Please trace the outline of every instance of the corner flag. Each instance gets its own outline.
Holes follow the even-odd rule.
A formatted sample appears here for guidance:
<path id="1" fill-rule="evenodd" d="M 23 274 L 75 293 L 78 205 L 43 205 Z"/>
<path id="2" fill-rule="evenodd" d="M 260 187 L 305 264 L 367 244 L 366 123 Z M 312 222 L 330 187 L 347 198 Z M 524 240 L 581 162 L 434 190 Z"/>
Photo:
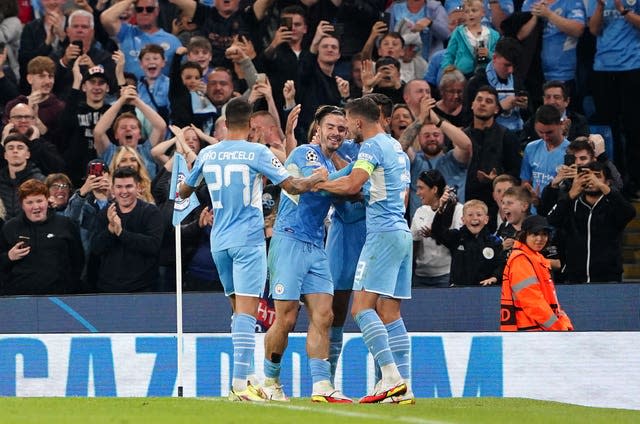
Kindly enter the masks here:
<path id="1" fill-rule="evenodd" d="M 192 193 L 190 197 L 186 199 L 179 198 L 178 189 L 178 183 L 183 182 L 186 178 L 189 172 L 187 166 L 185 158 L 180 154 L 176 152 L 173 159 L 172 174 L 170 188 L 169 199 L 174 200 L 174 209 L 172 223 L 174 226 L 179 225 L 184 218 L 194 209 L 199 206 L 199 202 L 195 193 Z"/>

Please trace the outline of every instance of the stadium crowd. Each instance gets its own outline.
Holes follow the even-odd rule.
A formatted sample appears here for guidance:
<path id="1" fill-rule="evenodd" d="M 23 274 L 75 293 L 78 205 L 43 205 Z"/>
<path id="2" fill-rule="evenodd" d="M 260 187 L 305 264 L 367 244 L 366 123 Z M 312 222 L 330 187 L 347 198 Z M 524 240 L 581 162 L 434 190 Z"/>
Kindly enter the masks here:
<path id="1" fill-rule="evenodd" d="M 338 171 L 358 156 L 344 122 L 322 129 L 325 105 L 341 108 L 364 95 L 379 105 L 383 129 L 399 141 L 410 163 L 406 216 L 414 242 L 412 281 L 415 287 L 484 286 L 501 283 L 503 269 L 523 222 L 531 213 L 546 216 L 556 231 L 543 252 L 552 262 L 555 283 L 616 282 L 622 281 L 622 232 L 636 212 L 629 200 L 640 197 L 640 122 L 633 111 L 640 92 L 640 6 L 634 1 L 409 0 L 392 2 L 381 0 L 113 0 L 7 0 L 0 5 L 0 97 L 3 160 L 0 170 L 0 268 L 3 295 L 167 291 L 175 290 L 175 250 L 169 189 L 174 152 L 182 153 L 191 167 L 201 150 L 227 138 L 224 109 L 230 100 L 241 96 L 253 106 L 247 140 L 265 145 L 281 163 L 316 163 L 322 152 L 310 149 L 302 159 L 290 156 L 297 146 L 316 145 L 331 156 L 326 168 Z M 223 290 L 211 253 L 211 226 L 217 205 L 212 203 L 207 184 L 195 188 L 201 205 L 182 223 L 183 287 L 187 290 Z M 335 201 L 326 219 L 329 228 L 364 220 L 363 202 Z M 262 200 L 267 239 L 276 230 L 281 190 L 277 184 L 267 183 Z M 339 247 L 329 233 L 326 250 L 361 250 L 364 239 Z M 332 275 L 342 272 L 334 259 Z M 614 149 L 605 151 L 605 137 Z"/>

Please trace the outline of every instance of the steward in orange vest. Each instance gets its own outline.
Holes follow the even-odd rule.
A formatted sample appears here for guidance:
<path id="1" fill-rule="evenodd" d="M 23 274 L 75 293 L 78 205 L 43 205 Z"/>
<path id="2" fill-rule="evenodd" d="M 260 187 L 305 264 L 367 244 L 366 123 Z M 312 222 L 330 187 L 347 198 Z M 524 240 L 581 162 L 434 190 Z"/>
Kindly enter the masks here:
<path id="1" fill-rule="evenodd" d="M 564 331 L 573 330 L 573 326 L 568 316 L 560 307 L 551 275 L 549 262 L 540 252 L 547 242 L 551 228 L 544 217 L 538 216 L 530 216 L 523 222 L 521 235 L 514 245 L 504 270 L 501 297 L 501 304 L 500 331 Z"/>

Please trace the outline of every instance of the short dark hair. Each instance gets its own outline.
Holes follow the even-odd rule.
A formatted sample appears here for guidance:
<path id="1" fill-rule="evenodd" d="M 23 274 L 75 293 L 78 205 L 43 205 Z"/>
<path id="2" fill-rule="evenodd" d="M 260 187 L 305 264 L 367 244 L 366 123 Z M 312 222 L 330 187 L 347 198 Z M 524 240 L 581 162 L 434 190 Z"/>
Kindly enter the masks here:
<path id="1" fill-rule="evenodd" d="M 187 69 L 193 69 L 197 70 L 201 78 L 202 76 L 203 71 L 202 69 L 198 63 L 191 61 L 187 61 L 180 66 L 180 75 L 182 75 L 182 72 Z"/>
<path id="2" fill-rule="evenodd" d="M 304 8 L 299 5 L 295 4 L 293 5 L 287 6 L 283 8 L 280 14 L 280 16 L 282 16 L 286 14 L 289 15 L 297 15 L 301 16 L 304 20 L 306 25 L 306 13 Z"/>
<path id="3" fill-rule="evenodd" d="M 359 116 L 363 118 L 371 123 L 378 121 L 380 114 L 380 110 L 375 102 L 371 98 L 367 97 L 364 97 L 351 100 L 345 105 L 345 112 L 353 114 Z"/>
<path id="4" fill-rule="evenodd" d="M 24 143 L 27 147 L 28 149 L 30 145 L 30 140 L 26 135 L 15 132 L 13 132 L 8 135 L 2 140 L 2 146 L 6 146 L 7 143 L 16 141 Z"/>
<path id="5" fill-rule="evenodd" d="M 392 65 L 397 68 L 398 71 L 400 71 L 401 66 L 400 62 L 396 59 L 390 56 L 383 56 L 378 59 L 375 63 L 376 70 L 382 66 L 388 65 Z"/>
<path id="6" fill-rule="evenodd" d="M 345 113 L 343 109 L 339 107 L 330 105 L 321 105 L 316 111 L 314 115 L 314 121 L 319 125 L 323 118 L 330 114 L 337 115 L 344 117 Z"/>
<path id="7" fill-rule="evenodd" d="M 118 167 L 114 172 L 112 177 L 112 181 L 115 181 L 116 178 L 133 178 L 136 183 L 141 183 L 140 173 L 135 170 L 131 167 L 127 166 L 125 167 Z"/>
<path id="8" fill-rule="evenodd" d="M 144 56 L 144 55 L 149 53 L 153 53 L 161 55 L 164 60 L 165 58 L 165 52 L 163 47 L 157 44 L 156 44 L 150 43 L 152 44 L 146 44 L 140 51 L 138 58 L 140 61 Z"/>
<path id="9" fill-rule="evenodd" d="M 545 83 L 544 83 L 542 88 L 544 93 L 547 89 L 552 88 L 560 88 L 562 92 L 563 98 L 566 100 L 568 100 L 570 96 L 568 92 L 567 86 L 561 81 L 557 80 L 552 80 Z"/>
<path id="10" fill-rule="evenodd" d="M 588 140 L 588 138 L 584 137 L 577 137 L 575 140 L 571 141 L 568 147 L 567 146 L 567 151 L 570 151 L 574 153 L 582 150 L 586 150 L 594 159 L 595 157 L 595 151 L 592 145 Z"/>
<path id="11" fill-rule="evenodd" d="M 232 99 L 226 104 L 225 115 L 226 124 L 229 129 L 247 126 L 250 122 L 250 118 L 253 112 L 251 104 L 244 98 L 237 97 Z"/>
<path id="12" fill-rule="evenodd" d="M 384 118 L 388 118 L 392 115 L 393 109 L 393 102 L 387 95 L 379 93 L 370 93 L 363 96 L 363 98 L 368 98 L 374 101 L 379 108 L 382 113 Z"/>
<path id="13" fill-rule="evenodd" d="M 405 47 L 405 41 L 400 33 L 396 32 L 389 32 L 385 34 L 380 38 L 380 41 L 384 40 L 386 38 L 392 38 L 397 39 L 400 41 L 403 48 Z"/>
<path id="14" fill-rule="evenodd" d="M 522 48 L 518 40 L 514 38 L 510 37 L 502 37 L 497 42 L 494 50 L 495 54 L 503 57 L 510 62 L 515 66 L 518 62 L 519 57 L 521 57 L 522 52 Z"/>
<path id="15" fill-rule="evenodd" d="M 585 166 L 592 171 L 601 172 L 603 172 L 604 175 L 606 180 L 610 180 L 612 177 L 610 168 L 604 163 L 598 161 L 594 161 Z"/>
<path id="16" fill-rule="evenodd" d="M 435 169 L 424 171 L 419 175 L 418 179 L 431 188 L 437 187 L 437 191 L 436 193 L 439 198 L 443 194 L 446 186 L 446 182 L 444 177 L 441 172 Z"/>
<path id="17" fill-rule="evenodd" d="M 535 117 L 535 122 L 538 122 L 544 125 L 559 125 L 561 122 L 562 116 L 559 110 L 555 107 L 551 105 L 542 105 L 536 110 Z"/>

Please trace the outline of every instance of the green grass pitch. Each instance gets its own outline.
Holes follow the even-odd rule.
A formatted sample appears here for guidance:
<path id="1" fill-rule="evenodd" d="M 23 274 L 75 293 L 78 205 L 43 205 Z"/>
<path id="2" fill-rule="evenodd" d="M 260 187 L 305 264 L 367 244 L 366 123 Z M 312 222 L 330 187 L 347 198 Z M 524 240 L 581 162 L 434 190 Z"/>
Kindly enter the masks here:
<path id="1" fill-rule="evenodd" d="M 154 424 L 201 423 L 276 424 L 299 423 L 303 424 L 396 423 L 400 424 L 501 423 L 563 423 L 640 423 L 640 411 L 584 407 L 554 402 L 538 401 L 525 399 L 483 398 L 418 399 L 416 405 L 333 405 L 312 403 L 307 399 L 295 399 L 289 403 L 273 403 L 263 404 L 230 402 L 220 398 L 0 398 L 0 423 L 95 424 L 107 423 L 114 424 Z"/>

